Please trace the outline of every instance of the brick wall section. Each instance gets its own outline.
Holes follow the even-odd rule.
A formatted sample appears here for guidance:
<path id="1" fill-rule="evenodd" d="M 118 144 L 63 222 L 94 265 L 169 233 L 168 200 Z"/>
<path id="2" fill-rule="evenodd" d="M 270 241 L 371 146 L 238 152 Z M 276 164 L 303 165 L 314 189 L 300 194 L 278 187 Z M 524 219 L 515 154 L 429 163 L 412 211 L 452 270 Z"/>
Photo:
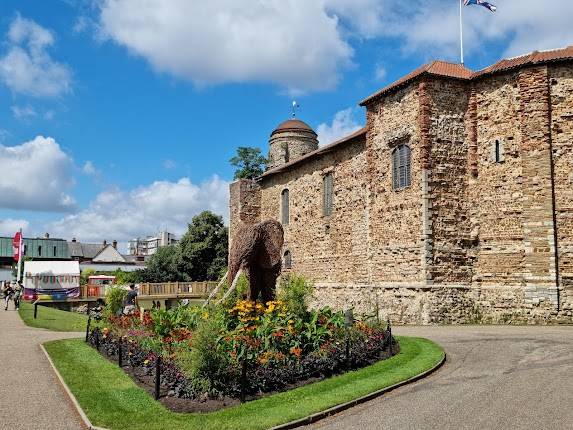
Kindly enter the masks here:
<path id="1" fill-rule="evenodd" d="M 520 129 L 522 137 L 520 147 L 522 166 L 524 258 L 525 301 L 535 304 L 548 299 L 556 305 L 558 300 L 556 288 L 556 256 L 554 234 L 551 153 L 550 101 L 547 66 L 520 70 L 518 81 L 520 96 Z"/>
<path id="2" fill-rule="evenodd" d="M 558 257 L 561 292 L 562 308 L 571 310 L 573 306 L 573 68 L 565 66 L 551 67 L 550 74 L 551 110 L 551 131 L 553 154 L 556 222 L 558 242 Z"/>
<path id="3" fill-rule="evenodd" d="M 478 173 L 478 153 L 477 130 L 477 98 L 475 89 L 473 85 L 471 85 L 470 93 L 466 118 L 468 134 L 468 166 L 471 176 L 470 180 L 477 177 Z"/>
<path id="4" fill-rule="evenodd" d="M 433 78 L 427 85 L 429 104 L 429 140 L 433 143 L 429 149 L 430 153 L 429 187 L 431 196 L 433 251 L 432 260 L 429 269 L 434 283 L 469 284 L 472 278 L 472 262 L 467 249 L 469 243 L 470 227 L 468 208 L 470 203 L 467 197 L 467 177 L 468 143 L 466 137 L 465 115 L 468 108 L 469 96 L 467 83 Z"/>

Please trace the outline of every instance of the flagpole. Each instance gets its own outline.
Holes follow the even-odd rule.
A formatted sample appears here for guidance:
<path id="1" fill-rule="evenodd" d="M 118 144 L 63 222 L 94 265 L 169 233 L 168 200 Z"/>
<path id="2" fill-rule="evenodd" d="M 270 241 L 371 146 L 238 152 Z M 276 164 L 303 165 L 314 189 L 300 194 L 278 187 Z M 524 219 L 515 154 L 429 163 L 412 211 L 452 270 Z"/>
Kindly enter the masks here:
<path id="1" fill-rule="evenodd" d="M 17 275 L 17 282 L 19 283 L 21 280 L 21 269 L 22 259 L 23 249 L 22 251 L 23 245 L 23 241 L 22 230 L 20 227 L 19 233 L 20 231 L 20 236 L 18 250 L 18 254 Z"/>
<path id="2" fill-rule="evenodd" d="M 463 0 L 459 0 L 459 18 L 460 24 L 459 22 L 460 30 L 460 50 L 461 64 L 463 67 L 464 63 L 464 59 L 463 42 L 463 27 L 462 10 Z"/>

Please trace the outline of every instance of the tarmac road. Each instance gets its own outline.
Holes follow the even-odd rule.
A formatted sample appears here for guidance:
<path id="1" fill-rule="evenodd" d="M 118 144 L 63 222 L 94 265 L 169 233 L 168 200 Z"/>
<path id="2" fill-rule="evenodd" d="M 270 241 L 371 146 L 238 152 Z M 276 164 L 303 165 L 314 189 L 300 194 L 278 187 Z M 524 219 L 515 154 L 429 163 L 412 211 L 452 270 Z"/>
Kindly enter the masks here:
<path id="1" fill-rule="evenodd" d="M 430 327 L 394 327 L 394 334 L 427 337 L 441 344 L 447 352 L 447 362 L 437 372 L 425 379 L 401 388 L 368 402 L 316 423 L 307 429 L 402 429 L 552 429 L 573 429 L 573 326 L 434 326 Z"/>

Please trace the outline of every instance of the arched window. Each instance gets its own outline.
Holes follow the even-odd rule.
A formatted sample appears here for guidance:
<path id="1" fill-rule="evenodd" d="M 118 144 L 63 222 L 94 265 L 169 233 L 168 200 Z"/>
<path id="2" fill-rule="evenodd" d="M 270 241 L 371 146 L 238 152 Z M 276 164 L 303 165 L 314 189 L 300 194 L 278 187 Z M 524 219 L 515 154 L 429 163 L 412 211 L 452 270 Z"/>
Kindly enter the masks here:
<path id="1" fill-rule="evenodd" d="M 411 185 L 411 151 L 408 145 L 402 144 L 395 148 L 392 154 L 393 189 L 399 189 L 407 187 Z"/>
<path id="2" fill-rule="evenodd" d="M 327 173 L 323 178 L 323 216 L 329 216 L 332 214 L 333 204 L 333 173 Z"/>
<path id="3" fill-rule="evenodd" d="M 284 189 L 281 194 L 281 216 L 282 224 L 286 226 L 289 222 L 289 191 L 288 189 Z"/>
<path id="4" fill-rule="evenodd" d="M 288 250 L 284 252 L 283 259 L 283 265 L 284 269 L 291 269 L 292 267 L 292 256 L 290 251 Z"/>

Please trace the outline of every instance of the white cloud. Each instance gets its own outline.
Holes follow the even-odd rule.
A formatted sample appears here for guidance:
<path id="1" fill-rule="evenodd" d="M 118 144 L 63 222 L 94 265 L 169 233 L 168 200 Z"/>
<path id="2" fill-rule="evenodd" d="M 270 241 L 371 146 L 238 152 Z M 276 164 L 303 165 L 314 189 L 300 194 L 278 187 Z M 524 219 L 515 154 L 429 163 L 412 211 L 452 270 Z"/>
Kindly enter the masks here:
<path id="1" fill-rule="evenodd" d="M 27 220 L 19 219 L 13 219 L 9 218 L 0 220 L 0 236 L 13 236 L 21 227 L 25 233 L 29 227 L 29 223 Z"/>
<path id="2" fill-rule="evenodd" d="M 37 136 L 34 140 L 15 146 L 5 146 L 0 144 L 0 194 L 0 209 L 21 209 L 43 211 L 68 211 L 75 209 L 75 200 L 66 192 L 75 184 L 72 176 L 73 164 L 72 159 L 63 151 L 55 140 L 49 137 Z"/>
<path id="3" fill-rule="evenodd" d="M 68 67 L 53 60 L 46 49 L 54 44 L 54 37 L 51 32 L 33 21 L 17 16 L 11 24 L 7 37 L 6 43 L 8 47 L 6 54 L 0 58 L 0 80 L 14 92 L 37 97 L 47 97 L 56 96 L 70 91 L 72 78 Z"/>
<path id="4" fill-rule="evenodd" d="M 387 72 L 385 67 L 381 65 L 377 65 L 375 71 L 375 79 L 379 81 L 383 81 L 386 78 Z"/>
<path id="5" fill-rule="evenodd" d="M 100 172 L 95 166 L 92 161 L 88 160 L 84 164 L 82 168 L 82 171 L 85 175 L 90 176 L 97 176 L 101 173 Z"/>
<path id="6" fill-rule="evenodd" d="M 355 131 L 361 128 L 363 126 L 355 119 L 356 109 L 354 108 L 347 108 L 349 109 L 342 110 L 336 113 L 331 123 L 332 124 L 322 123 L 316 128 L 320 146 L 331 143 L 350 134 Z"/>
<path id="7" fill-rule="evenodd" d="M 27 119 L 32 118 L 37 116 L 37 112 L 36 111 L 33 107 L 29 105 L 25 106 L 17 106 L 15 105 L 11 107 L 11 109 L 13 114 L 16 119 Z"/>
<path id="8" fill-rule="evenodd" d="M 177 167 L 177 162 L 176 162 L 173 160 L 169 159 L 165 159 L 162 163 L 163 168 L 167 170 L 171 170 Z"/>
<path id="9" fill-rule="evenodd" d="M 507 47 L 503 55 L 510 56 L 517 55 L 536 50 L 557 48 L 573 44 L 573 27 L 570 20 L 573 15 L 573 3 L 569 0 L 552 0 L 551 5 L 537 0 L 516 0 L 497 3 L 498 8 L 496 13 L 492 13 L 484 8 L 476 6 L 464 7 L 464 41 L 466 52 L 470 54 L 484 49 L 488 42 L 499 41 Z M 357 10 L 360 3 L 368 3 L 375 0 L 359 0 L 351 5 L 346 13 L 355 22 L 365 20 L 363 25 L 355 24 L 361 31 L 363 36 L 372 37 L 399 38 L 405 53 L 419 53 L 429 57 L 449 58 L 457 60 L 459 53 L 459 11 L 456 2 L 435 4 L 437 2 L 405 2 L 389 0 L 378 2 L 379 8 Z M 330 0 L 336 3 L 344 3 L 344 0 Z M 373 15 L 368 18 L 363 15 L 367 13 Z"/>
<path id="10" fill-rule="evenodd" d="M 183 178 L 176 182 L 159 181 L 127 191 L 113 189 L 100 193 L 87 209 L 64 217 L 46 227 L 54 236 L 70 238 L 75 236 L 78 240 L 99 242 L 103 238 L 124 242 L 133 238 L 156 233 L 158 229 L 165 229 L 178 235 L 184 233 L 193 216 L 204 210 L 210 210 L 224 217 L 228 222 L 228 197 L 229 183 L 216 176 L 212 178 L 200 184 L 194 184 L 187 178 Z"/>
<path id="11" fill-rule="evenodd" d="M 134 54 L 145 58 L 155 69 L 201 85 L 228 82 L 247 82 L 252 81 L 276 83 L 294 93 L 306 90 L 319 90 L 331 88 L 338 82 L 340 69 L 349 64 L 353 51 L 340 32 L 337 17 L 327 11 L 326 4 L 329 0 L 269 0 L 263 1 L 241 0 L 222 0 L 210 2 L 183 0 L 103 0 L 101 4 L 100 31 L 102 36 L 113 40 Z"/>

